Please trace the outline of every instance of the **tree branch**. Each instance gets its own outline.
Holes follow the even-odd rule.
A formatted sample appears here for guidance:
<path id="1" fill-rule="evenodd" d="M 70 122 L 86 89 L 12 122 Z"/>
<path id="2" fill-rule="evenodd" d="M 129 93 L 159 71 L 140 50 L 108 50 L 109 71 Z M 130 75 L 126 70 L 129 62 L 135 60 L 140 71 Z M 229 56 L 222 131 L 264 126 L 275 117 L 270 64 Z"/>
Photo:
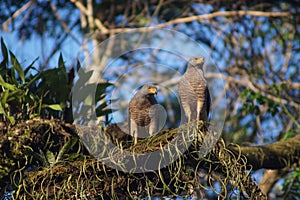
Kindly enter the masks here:
<path id="1" fill-rule="evenodd" d="M 200 15 L 181 18 L 178 18 L 173 20 L 167 21 L 169 22 L 159 24 L 153 27 L 130 28 L 124 28 L 108 29 L 104 30 L 102 26 L 98 28 L 100 29 L 102 34 L 109 34 L 113 33 L 114 34 L 118 33 L 143 32 L 147 32 L 150 30 L 154 30 L 162 28 L 165 28 L 169 26 L 178 24 L 187 23 L 198 20 L 209 19 L 222 16 L 224 17 L 235 16 L 242 16 L 249 15 L 255 17 L 262 17 L 260 16 L 269 17 L 286 17 L 291 15 L 291 13 L 287 12 L 271 12 L 253 11 L 242 10 L 238 11 L 230 11 L 222 12 L 224 11 L 219 11 L 212 13 Z M 72 0 L 70 1 L 74 2 L 78 1 Z"/>
<path id="2" fill-rule="evenodd" d="M 279 179 L 280 179 L 285 175 L 291 171 L 288 169 L 282 169 L 280 170 L 266 170 L 263 175 L 261 182 L 259 183 L 259 187 L 262 191 L 264 194 L 268 195 L 271 191 L 273 187 Z"/>
<path id="3" fill-rule="evenodd" d="M 300 108 L 300 104 L 297 103 L 293 101 L 289 101 L 280 97 L 277 97 L 273 95 L 267 93 L 263 90 L 267 90 L 267 88 L 259 87 L 260 88 L 255 87 L 251 80 L 250 80 L 248 76 L 245 78 L 238 79 L 233 77 L 215 73 L 207 73 L 204 75 L 208 78 L 221 78 L 227 82 L 233 82 L 233 83 L 241 85 L 247 88 L 248 88 L 254 92 L 264 92 L 264 94 L 267 98 L 272 100 L 275 102 L 279 103 L 288 104 L 295 108 L 297 110 L 299 110 Z M 281 84 L 286 84 L 291 88 L 296 89 L 300 89 L 300 84 L 298 83 L 293 83 L 289 81 L 285 81 L 283 82 L 278 83 Z"/>
<path id="4" fill-rule="evenodd" d="M 32 0 L 28 2 L 23 6 L 15 12 L 14 13 L 13 15 L 2 24 L 3 31 L 8 31 L 8 24 L 10 23 L 16 18 L 29 8 L 31 6 L 35 4 L 37 2 L 33 0 Z"/>
<path id="5" fill-rule="evenodd" d="M 52 2 L 50 1 L 52 0 L 48 0 L 49 3 L 52 10 L 54 14 L 54 15 L 60 23 L 63 28 L 68 35 L 70 35 L 70 36 L 76 43 L 80 45 L 81 44 L 79 40 L 76 38 L 77 37 L 73 35 L 72 32 L 65 21 L 62 18 L 58 12 L 56 5 Z"/>
<path id="6" fill-rule="evenodd" d="M 300 165 L 299 159 L 300 155 L 300 134 L 285 141 L 281 141 L 271 144 L 260 146 L 250 146 L 237 148 L 236 146 L 232 147 L 228 147 L 236 152 L 241 152 L 247 159 L 247 164 L 252 166 L 252 169 L 255 170 L 264 168 L 269 169 L 281 169 L 287 167 L 291 167 L 293 164 Z"/>
<path id="7" fill-rule="evenodd" d="M 56 186 L 59 187 L 73 182 L 66 183 L 65 181 L 71 179 L 89 182 L 92 179 L 97 186 L 102 189 L 106 182 L 109 188 L 114 182 L 116 177 L 120 180 L 128 180 L 120 183 L 113 190 L 124 194 L 123 188 L 128 186 L 127 183 L 134 182 L 138 185 L 145 181 L 152 184 L 151 191 L 155 190 L 158 183 L 163 185 L 166 189 L 175 180 L 180 184 L 193 184 L 196 188 L 202 186 L 198 176 L 185 170 L 191 167 L 196 171 L 199 169 L 207 170 L 207 175 L 210 176 L 215 173 L 220 173 L 222 177 L 218 180 L 225 186 L 229 184 L 243 192 L 245 196 L 254 199 L 267 199 L 246 171 L 246 167 L 256 170 L 261 168 L 276 169 L 287 168 L 295 164 L 299 165 L 300 147 L 300 135 L 290 139 L 263 146 L 251 147 L 240 147 L 237 145 L 232 145 L 226 146 L 223 140 L 216 138 L 212 127 L 209 128 L 210 131 L 203 131 L 208 128 L 201 122 L 196 129 L 195 124 L 185 124 L 176 129 L 170 130 L 165 130 L 155 135 L 140 141 L 137 145 L 125 147 L 127 142 L 131 142 L 130 138 L 124 139 L 129 136 L 124 134 L 118 126 L 111 125 L 103 130 L 96 127 L 94 136 L 94 130 L 87 127 L 80 128 L 73 125 L 67 125 L 51 120 L 30 120 L 24 123 L 29 134 L 22 136 L 29 139 L 20 140 L 19 135 L 15 133 L 24 128 L 22 123 L 8 130 L 2 144 L 8 139 L 11 143 L 18 143 L 19 152 L 24 153 L 29 156 L 26 160 L 34 159 L 33 154 L 28 154 L 28 149 L 34 149 L 37 147 L 46 148 L 44 138 L 48 138 L 35 133 L 40 132 L 46 134 L 50 134 L 52 138 L 50 143 L 55 140 L 59 141 L 60 150 L 64 144 L 65 138 L 76 137 L 76 133 L 89 138 L 97 142 L 97 149 L 103 151 L 102 141 L 96 138 L 107 138 L 109 135 L 113 141 L 120 140 L 123 144 L 124 150 L 140 153 L 139 158 L 144 157 L 146 162 L 148 157 L 147 152 L 158 151 L 165 145 L 174 143 L 176 141 L 180 143 L 188 141 L 180 139 L 180 135 L 184 135 L 191 134 L 197 137 L 188 139 L 195 141 L 190 147 L 178 160 L 167 167 L 160 170 L 138 175 L 130 175 L 118 172 L 104 165 L 96 159 L 88 161 L 74 161 L 67 165 L 56 165 L 51 168 L 54 173 L 49 173 L 49 168 L 41 173 L 38 170 L 27 173 L 29 180 L 24 176 L 26 191 L 35 191 L 36 185 L 43 184 L 38 181 L 49 183 L 53 181 L 52 177 L 61 181 L 56 182 Z M 109 160 L 128 161 L 128 158 L 124 158 L 121 154 L 109 154 L 109 157 L 101 159 L 102 161 Z M 203 158 L 198 156 L 202 147 L 208 147 L 215 142 L 217 142 L 209 153 Z M 83 168 L 88 175 L 86 180 L 80 176 Z M 44 133 L 44 130 L 48 127 L 54 127 L 52 132 Z M 218 195 L 228 196 L 228 191 L 223 186 L 224 191 Z M 169 188 L 164 195 L 172 194 L 174 188 Z M 5 156 L 14 156 L 6 159 L 11 159 L 20 158 L 13 155 L 4 155 Z M 0 145 L 0 152 L 6 151 L 4 147 Z M 32 181 L 29 183 L 34 175 L 37 182 Z M 153 179 L 154 174 L 161 174 L 155 177 L 157 178 Z M 18 162 L 24 161 L 23 156 Z M 215 181 L 211 180 L 211 187 Z M 145 166 L 150 163 L 144 162 Z M 116 152 L 111 148 L 112 152 Z M 34 138 L 41 137 L 42 139 Z"/>
<path id="8" fill-rule="evenodd" d="M 88 10 L 80 1 L 76 0 L 70 0 L 71 2 L 75 4 L 75 5 L 84 15 L 89 16 L 90 16 L 90 12 Z M 94 17 L 95 24 L 97 27 L 101 32 L 101 33 L 106 34 L 108 33 L 108 30 L 107 29 L 99 19 L 95 18 Z"/>

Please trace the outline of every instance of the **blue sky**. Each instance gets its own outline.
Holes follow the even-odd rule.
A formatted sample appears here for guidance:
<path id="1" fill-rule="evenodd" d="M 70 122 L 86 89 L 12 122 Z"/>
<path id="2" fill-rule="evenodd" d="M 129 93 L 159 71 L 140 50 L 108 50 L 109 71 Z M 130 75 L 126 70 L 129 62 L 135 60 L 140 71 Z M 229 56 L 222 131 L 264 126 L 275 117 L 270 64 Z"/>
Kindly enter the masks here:
<path id="1" fill-rule="evenodd" d="M 0 35 L 4 40 L 6 44 L 8 49 L 14 53 L 22 66 L 26 66 L 30 64 L 34 60 L 38 57 L 39 58 L 37 62 L 39 64 L 43 63 L 44 59 L 48 57 L 53 48 L 55 43 L 53 38 L 48 38 L 44 37 L 43 40 L 44 44 L 42 46 L 42 40 L 40 36 L 34 35 L 28 40 L 23 41 L 19 39 L 16 32 L 5 32 L 1 31 Z M 69 38 L 63 43 L 61 51 L 59 51 L 52 57 L 50 61 L 49 66 L 56 68 L 60 52 L 63 54 L 64 59 L 66 62 L 66 66 L 68 66 L 75 62 L 77 57 L 82 51 L 79 45 L 70 38 Z M 76 34 L 79 35 L 79 33 Z"/>

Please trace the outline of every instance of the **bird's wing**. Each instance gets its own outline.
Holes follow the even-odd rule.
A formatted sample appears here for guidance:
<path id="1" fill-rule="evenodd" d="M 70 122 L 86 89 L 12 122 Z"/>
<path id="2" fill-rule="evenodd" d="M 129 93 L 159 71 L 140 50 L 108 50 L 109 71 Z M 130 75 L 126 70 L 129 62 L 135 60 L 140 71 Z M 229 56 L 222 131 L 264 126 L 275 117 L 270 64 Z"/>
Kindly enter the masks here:
<path id="1" fill-rule="evenodd" d="M 167 117 L 167 114 L 165 109 L 162 105 L 158 104 L 154 104 L 156 105 L 152 105 L 149 112 L 149 117 L 150 115 L 151 121 L 149 127 L 149 131 L 150 135 L 154 135 L 152 134 L 156 133 L 162 129 L 165 125 Z"/>
<path id="2" fill-rule="evenodd" d="M 211 98 L 209 90 L 207 86 L 206 87 L 205 91 L 206 95 L 206 107 L 207 117 L 209 115 L 211 104 Z"/>

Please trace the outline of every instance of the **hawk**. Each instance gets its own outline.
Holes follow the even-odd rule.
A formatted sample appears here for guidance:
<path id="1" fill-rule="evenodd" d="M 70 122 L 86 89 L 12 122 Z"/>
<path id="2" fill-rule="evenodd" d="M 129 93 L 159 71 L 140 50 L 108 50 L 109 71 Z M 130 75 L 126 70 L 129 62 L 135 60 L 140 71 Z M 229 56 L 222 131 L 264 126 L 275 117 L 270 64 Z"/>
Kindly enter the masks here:
<path id="1" fill-rule="evenodd" d="M 134 138 L 134 144 L 136 144 L 138 136 L 141 137 L 146 137 L 153 134 L 157 132 L 162 128 L 162 124 L 164 115 L 161 111 L 163 111 L 154 96 L 157 94 L 157 88 L 152 85 L 146 84 L 136 93 L 129 103 L 129 132 Z"/>
<path id="2" fill-rule="evenodd" d="M 181 104 L 186 117 L 188 122 L 195 120 L 199 120 L 208 121 L 208 117 L 211 103 L 210 95 L 206 80 L 205 80 L 202 67 L 204 63 L 204 57 L 195 57 L 188 61 L 188 65 L 186 71 L 180 80 L 178 84 L 178 92 Z"/>

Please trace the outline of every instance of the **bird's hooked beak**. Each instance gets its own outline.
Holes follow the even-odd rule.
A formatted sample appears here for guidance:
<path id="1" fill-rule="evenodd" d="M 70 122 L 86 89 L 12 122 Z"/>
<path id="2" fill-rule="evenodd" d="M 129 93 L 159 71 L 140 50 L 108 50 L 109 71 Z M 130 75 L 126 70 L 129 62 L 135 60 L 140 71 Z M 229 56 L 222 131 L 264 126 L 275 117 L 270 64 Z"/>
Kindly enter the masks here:
<path id="1" fill-rule="evenodd" d="M 148 90 L 150 94 L 155 94 L 156 96 L 157 92 L 157 88 L 155 87 L 149 87 Z"/>
<path id="2" fill-rule="evenodd" d="M 202 57 L 196 57 L 194 58 L 193 58 L 196 64 L 200 64 L 204 63 L 204 58 Z"/>

